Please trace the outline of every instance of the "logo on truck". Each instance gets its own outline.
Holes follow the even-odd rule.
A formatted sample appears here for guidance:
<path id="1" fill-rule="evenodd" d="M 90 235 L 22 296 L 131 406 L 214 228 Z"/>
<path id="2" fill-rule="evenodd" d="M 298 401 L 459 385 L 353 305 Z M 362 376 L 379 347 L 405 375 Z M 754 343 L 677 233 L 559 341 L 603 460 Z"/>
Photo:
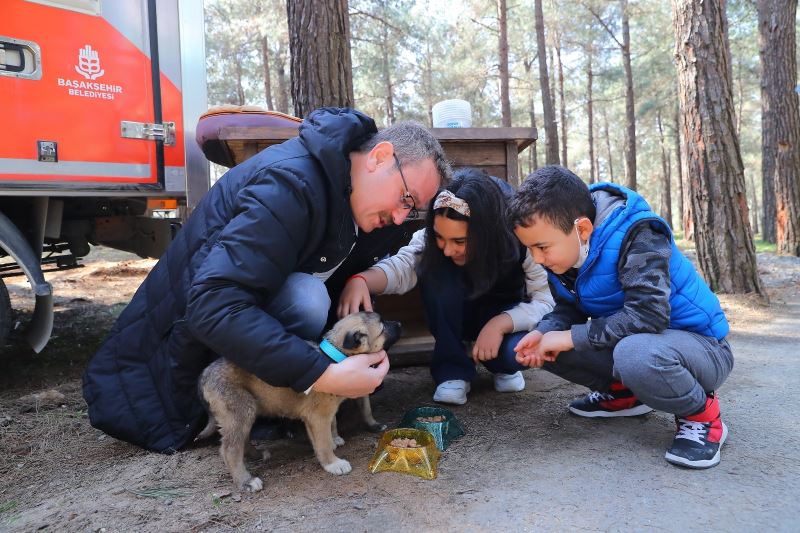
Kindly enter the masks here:
<path id="1" fill-rule="evenodd" d="M 115 84 L 102 83 L 95 80 L 105 74 L 105 70 L 101 67 L 99 53 L 88 44 L 79 50 L 78 57 L 78 62 L 74 67 L 75 71 L 86 80 L 76 79 L 57 78 L 57 84 L 61 87 L 66 87 L 69 95 L 87 98 L 109 100 L 114 100 L 116 95 L 123 93 L 123 87 Z"/>
<path id="2" fill-rule="evenodd" d="M 86 44 L 84 48 L 80 49 L 78 59 L 78 63 L 75 67 L 76 71 L 87 79 L 94 80 L 103 75 L 105 71 L 101 69 L 99 56 L 98 52 L 92 49 L 90 45 Z"/>

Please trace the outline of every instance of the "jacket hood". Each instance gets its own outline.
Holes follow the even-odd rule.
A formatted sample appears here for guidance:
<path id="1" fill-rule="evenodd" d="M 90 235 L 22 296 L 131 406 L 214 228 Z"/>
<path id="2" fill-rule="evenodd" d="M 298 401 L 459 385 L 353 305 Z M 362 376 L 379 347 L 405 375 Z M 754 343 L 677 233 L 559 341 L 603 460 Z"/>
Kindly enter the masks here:
<path id="1" fill-rule="evenodd" d="M 335 108 L 329 107 L 316 109 L 305 118 L 299 129 L 299 136 L 303 144 L 312 156 L 319 161 L 332 183 L 336 183 L 335 174 L 344 175 L 348 185 L 350 178 L 350 163 L 349 154 L 360 146 L 368 138 L 377 132 L 377 128 L 373 119 L 358 111 L 348 108 Z"/>
<path id="2" fill-rule="evenodd" d="M 595 220 L 593 222 L 594 226 L 598 226 L 616 209 L 625 205 L 627 200 L 627 196 L 623 190 L 612 188 L 604 188 L 598 187 L 593 189 L 591 194 L 596 208 Z"/>

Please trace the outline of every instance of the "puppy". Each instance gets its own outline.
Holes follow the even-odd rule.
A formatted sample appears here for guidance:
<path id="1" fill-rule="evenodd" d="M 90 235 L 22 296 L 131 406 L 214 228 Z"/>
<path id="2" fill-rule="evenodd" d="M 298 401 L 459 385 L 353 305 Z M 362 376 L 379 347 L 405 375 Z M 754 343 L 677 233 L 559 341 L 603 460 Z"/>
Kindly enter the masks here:
<path id="1" fill-rule="evenodd" d="M 243 458 L 244 453 L 257 458 L 258 454 L 249 442 L 249 433 L 258 416 L 276 416 L 303 420 L 317 459 L 326 471 L 338 475 L 349 473 L 351 469 L 349 462 L 336 456 L 333 450 L 344 443 L 336 429 L 336 413 L 345 398 L 312 390 L 309 394 L 299 393 L 287 387 L 273 387 L 221 357 L 204 370 L 198 382 L 199 390 L 209 412 L 209 422 L 196 440 L 210 436 L 218 427 L 222 437 L 220 453 L 236 484 L 242 490 L 257 491 L 263 488 L 262 480 L 250 474 L 246 468 Z M 323 337 L 346 356 L 376 352 L 390 347 L 400 336 L 399 322 L 382 321 L 377 313 L 360 312 L 346 316 L 337 322 Z M 372 430 L 378 430 L 383 427 L 373 419 L 368 396 L 359 399 L 362 414 Z M 262 452 L 263 459 L 269 458 L 268 452 Z"/>

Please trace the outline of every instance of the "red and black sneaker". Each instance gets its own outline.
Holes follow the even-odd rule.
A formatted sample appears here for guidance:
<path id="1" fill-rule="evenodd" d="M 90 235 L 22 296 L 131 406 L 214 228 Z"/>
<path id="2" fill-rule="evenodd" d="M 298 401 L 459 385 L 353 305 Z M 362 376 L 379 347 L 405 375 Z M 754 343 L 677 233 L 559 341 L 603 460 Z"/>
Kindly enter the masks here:
<path id="1" fill-rule="evenodd" d="M 644 404 L 636 398 L 632 391 L 619 382 L 612 382 L 609 393 L 594 391 L 582 398 L 573 401 L 569 406 L 569 410 L 574 414 L 585 417 L 621 417 L 642 415 L 651 412 L 652 408 Z"/>
<path id="2" fill-rule="evenodd" d="M 718 399 L 712 394 L 707 399 L 705 407 L 701 412 L 690 416 L 682 417 L 676 416 L 676 434 L 671 448 L 666 452 L 665 457 L 668 462 L 681 466 L 698 469 L 703 469 L 715 466 L 720 462 L 720 450 L 727 437 L 728 431 L 726 426 L 721 420 Z"/>

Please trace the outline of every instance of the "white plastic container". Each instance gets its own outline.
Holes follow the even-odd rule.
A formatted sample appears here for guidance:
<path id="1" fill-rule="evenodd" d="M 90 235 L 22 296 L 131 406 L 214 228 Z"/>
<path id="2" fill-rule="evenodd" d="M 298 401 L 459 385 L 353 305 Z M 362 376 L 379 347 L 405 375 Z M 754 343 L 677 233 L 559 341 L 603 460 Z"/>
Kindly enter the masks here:
<path id="1" fill-rule="evenodd" d="M 452 99 L 439 102 L 432 107 L 433 128 L 466 128 L 471 127 L 472 123 L 471 114 L 471 106 L 469 102 L 459 99 Z"/>

